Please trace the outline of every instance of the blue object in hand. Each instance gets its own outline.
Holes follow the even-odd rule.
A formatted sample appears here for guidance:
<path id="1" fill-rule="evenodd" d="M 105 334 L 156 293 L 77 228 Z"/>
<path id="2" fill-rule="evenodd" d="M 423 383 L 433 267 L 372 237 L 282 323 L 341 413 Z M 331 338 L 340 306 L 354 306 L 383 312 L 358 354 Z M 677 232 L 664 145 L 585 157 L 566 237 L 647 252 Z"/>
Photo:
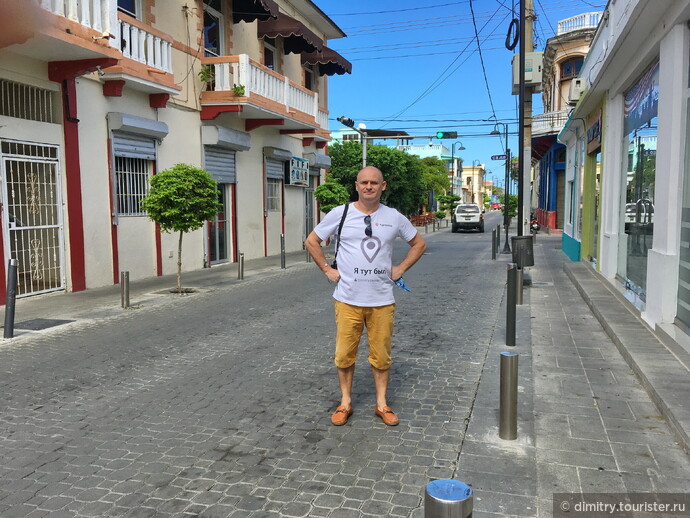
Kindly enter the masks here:
<path id="1" fill-rule="evenodd" d="M 401 289 L 408 292 L 412 292 L 411 291 L 404 281 L 402 277 L 395 281 L 396 286 L 397 286 Z"/>

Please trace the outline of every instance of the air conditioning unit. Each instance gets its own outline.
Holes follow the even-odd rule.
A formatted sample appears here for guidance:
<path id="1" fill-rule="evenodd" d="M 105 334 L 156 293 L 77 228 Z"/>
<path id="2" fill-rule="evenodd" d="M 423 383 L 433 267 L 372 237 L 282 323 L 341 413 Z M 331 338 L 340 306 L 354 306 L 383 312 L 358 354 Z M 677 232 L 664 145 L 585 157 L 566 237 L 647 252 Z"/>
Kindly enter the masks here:
<path id="1" fill-rule="evenodd" d="M 543 59 L 543 52 L 525 53 L 525 86 L 530 87 L 534 87 L 534 92 L 540 92 L 542 85 Z M 519 54 L 514 54 L 512 61 L 512 95 L 519 95 L 520 63 Z"/>
<path id="2" fill-rule="evenodd" d="M 572 80 L 570 85 L 569 90 L 568 100 L 569 104 L 577 104 L 585 90 L 585 82 L 584 78 L 576 78 Z"/>

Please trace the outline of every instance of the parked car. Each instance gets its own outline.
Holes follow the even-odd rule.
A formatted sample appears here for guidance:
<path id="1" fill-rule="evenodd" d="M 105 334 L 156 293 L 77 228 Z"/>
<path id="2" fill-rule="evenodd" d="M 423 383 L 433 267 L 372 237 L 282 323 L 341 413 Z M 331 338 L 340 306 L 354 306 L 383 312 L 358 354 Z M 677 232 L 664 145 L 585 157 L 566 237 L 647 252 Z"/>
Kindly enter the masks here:
<path id="1" fill-rule="evenodd" d="M 502 204 L 497 202 L 498 203 L 492 203 L 490 207 L 492 211 L 493 210 L 501 210 L 502 208 Z"/>
<path id="2" fill-rule="evenodd" d="M 484 222 L 481 208 L 476 204 L 469 203 L 467 204 L 461 204 L 457 206 L 452 216 L 452 232 L 456 232 L 460 229 L 475 229 L 480 232 L 484 232 Z"/>

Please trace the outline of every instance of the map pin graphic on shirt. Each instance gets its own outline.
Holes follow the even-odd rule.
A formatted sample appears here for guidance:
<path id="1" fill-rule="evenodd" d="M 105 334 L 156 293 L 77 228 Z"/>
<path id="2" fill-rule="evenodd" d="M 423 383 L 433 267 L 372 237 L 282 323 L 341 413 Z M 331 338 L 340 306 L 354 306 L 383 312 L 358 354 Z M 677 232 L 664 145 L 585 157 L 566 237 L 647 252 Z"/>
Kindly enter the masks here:
<path id="1" fill-rule="evenodd" d="M 373 237 L 368 237 L 362 240 L 360 247 L 363 254 L 369 263 L 372 263 L 378 254 L 381 248 L 381 242 L 379 238 L 372 236 Z"/>

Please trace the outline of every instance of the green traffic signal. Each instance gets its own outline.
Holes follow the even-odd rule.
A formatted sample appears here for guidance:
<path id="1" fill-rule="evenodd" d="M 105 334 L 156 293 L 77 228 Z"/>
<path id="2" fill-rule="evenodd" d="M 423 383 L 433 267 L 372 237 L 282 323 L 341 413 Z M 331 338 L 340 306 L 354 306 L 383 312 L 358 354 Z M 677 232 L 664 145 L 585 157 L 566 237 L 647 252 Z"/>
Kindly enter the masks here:
<path id="1" fill-rule="evenodd" d="M 450 132 L 440 132 L 440 131 L 436 133 L 436 138 L 441 139 L 452 139 L 457 138 L 457 132 L 452 131 Z"/>

